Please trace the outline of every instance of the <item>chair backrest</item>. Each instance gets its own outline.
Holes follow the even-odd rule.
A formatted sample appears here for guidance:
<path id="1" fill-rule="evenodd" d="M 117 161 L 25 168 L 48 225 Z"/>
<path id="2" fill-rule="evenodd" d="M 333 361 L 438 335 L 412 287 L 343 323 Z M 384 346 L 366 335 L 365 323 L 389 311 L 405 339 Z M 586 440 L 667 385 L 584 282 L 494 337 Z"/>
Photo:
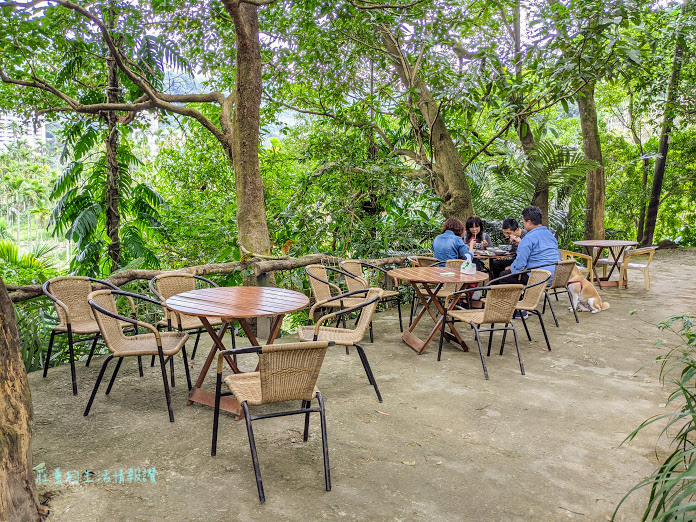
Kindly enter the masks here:
<path id="1" fill-rule="evenodd" d="M 326 353 L 328 342 L 310 342 L 308 343 L 299 343 L 281 344 L 264 346 L 259 357 L 259 367 L 261 386 L 262 403 L 279 402 L 293 400 L 311 400 L 319 373 Z"/>
<path id="2" fill-rule="evenodd" d="M 437 258 L 426 256 L 413 256 L 416 262 L 416 266 L 422 267 L 426 267 L 430 266 L 439 261 Z"/>
<path id="3" fill-rule="evenodd" d="M 196 289 L 196 280 L 192 274 L 186 273 L 165 273 L 154 277 L 150 282 L 150 287 L 160 300 L 165 300 L 174 295 Z"/>
<path id="4" fill-rule="evenodd" d="M 367 283 L 363 275 L 361 262 L 358 260 L 343 260 L 340 265 L 344 271 L 357 277 L 355 278 L 346 275 L 344 279 L 349 292 L 362 289 L 367 288 Z"/>
<path id="5" fill-rule="evenodd" d="M 506 324 L 511 322 L 514 313 L 520 297 L 525 287 L 520 284 L 504 284 L 502 285 L 493 285 L 487 292 L 486 301 L 484 311 L 483 323 L 501 323 Z"/>
<path id="6" fill-rule="evenodd" d="M 331 289 L 328 283 L 328 276 L 326 268 L 320 264 L 313 264 L 305 267 L 305 270 L 309 277 L 310 286 L 314 295 L 316 302 L 332 298 Z"/>
<path id="7" fill-rule="evenodd" d="M 630 264 L 630 258 L 636 256 L 642 256 L 647 255 L 649 256 L 647 262 L 645 262 L 645 266 L 649 266 L 657 249 L 654 245 L 650 247 L 645 247 L 633 250 L 629 250 L 625 251 L 625 256 L 628 257 Z"/>
<path id="8" fill-rule="evenodd" d="M 360 336 L 361 340 L 366 332 L 379 303 L 379 299 L 376 299 L 375 301 L 361 310 L 360 316 L 355 328 L 354 332 Z M 364 302 L 369 301 L 376 297 L 381 298 L 383 293 L 381 288 L 374 287 L 369 289 Z"/>
<path id="9" fill-rule="evenodd" d="M 54 297 L 62 302 L 67 306 L 70 316 L 72 322 L 93 320 L 92 312 L 88 300 L 88 295 L 93 291 L 92 282 L 89 277 L 77 276 L 68 276 L 66 277 L 59 277 L 49 280 L 46 288 Z M 62 307 L 54 303 L 60 322 L 60 326 L 66 327 L 67 323 L 67 318 L 65 312 Z"/>
<path id="10" fill-rule="evenodd" d="M 551 284 L 549 288 L 565 288 L 575 266 L 575 259 L 567 259 L 567 260 L 558 262 L 555 266 L 554 276 Z"/>
<path id="11" fill-rule="evenodd" d="M 458 291 L 462 285 L 462 283 L 444 283 L 441 292 L 443 295 L 452 293 Z M 452 268 L 455 272 L 459 273 L 462 265 L 464 261 L 463 259 L 453 259 L 445 262 L 445 268 Z"/>
<path id="12" fill-rule="evenodd" d="M 103 338 L 108 349 L 113 353 L 118 353 L 124 349 L 127 340 L 120 323 L 118 319 L 109 316 L 92 307 L 92 312 L 99 326 Z M 116 303 L 111 290 L 106 289 L 92 292 L 87 296 L 87 300 L 92 302 L 105 310 L 114 314 L 119 314 Z"/>
<path id="13" fill-rule="evenodd" d="M 547 285 L 542 283 L 551 278 L 551 272 L 539 269 L 534 269 L 530 271 L 523 299 L 518 304 L 525 307 L 536 308 L 544 294 Z"/>

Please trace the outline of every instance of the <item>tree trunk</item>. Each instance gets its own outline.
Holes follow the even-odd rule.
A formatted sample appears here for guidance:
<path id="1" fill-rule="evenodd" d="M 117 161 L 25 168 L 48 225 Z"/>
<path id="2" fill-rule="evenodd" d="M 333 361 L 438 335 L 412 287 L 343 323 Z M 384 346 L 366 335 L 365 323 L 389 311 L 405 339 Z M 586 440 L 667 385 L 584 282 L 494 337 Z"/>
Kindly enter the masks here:
<path id="1" fill-rule="evenodd" d="M 678 102 L 676 98 L 679 83 L 683 51 L 681 40 L 677 40 L 675 49 L 671 76 L 668 87 L 667 98 L 663 120 L 658 151 L 661 157 L 656 160 L 651 195 L 648 207 L 642 245 L 651 245 L 653 241 L 659 206 L 662 186 L 669 147 L 669 142 Z M 685 3 L 681 9 L 684 10 Z"/>
<path id="2" fill-rule="evenodd" d="M 32 470 L 31 433 L 33 414 L 31 396 L 24 364 L 22 360 L 15 311 L 4 283 L 0 278 L 0 520 L 16 521 L 39 520 L 39 500 Z"/>
<path id="3" fill-rule="evenodd" d="M 117 124 L 117 115 L 115 111 L 108 111 L 105 116 L 107 121 L 106 158 L 107 185 L 106 190 L 106 229 L 110 242 L 107 248 L 108 255 L 111 260 L 110 272 L 113 273 L 119 266 L 121 259 L 121 245 L 119 233 L 120 223 L 119 200 L 120 200 L 119 187 L 120 170 L 117 155 L 119 143 L 119 132 Z M 110 55 L 107 60 L 108 74 L 108 83 L 106 91 L 107 103 L 118 103 L 119 88 L 117 74 L 117 67 L 115 59 Z M 116 16 L 112 1 L 110 2 L 108 23 L 110 30 L 114 29 L 116 22 Z"/>
<path id="4" fill-rule="evenodd" d="M 463 221 L 474 215 L 474 211 L 467 177 L 459 154 L 444 121 L 440 106 L 429 89 L 418 74 L 414 74 L 411 66 L 398 46 L 397 38 L 382 25 L 381 30 L 382 42 L 395 67 L 397 73 L 404 86 L 409 89 L 413 88 L 417 97 L 416 104 L 424 118 L 430 131 L 430 138 L 436 173 L 442 176 L 442 184 L 435 187 L 436 193 L 444 202 L 443 214 L 446 218 L 455 217 Z"/>
<path id="5" fill-rule="evenodd" d="M 650 163 L 650 159 L 643 159 L 642 177 L 641 186 L 641 197 L 639 203 L 639 214 L 637 228 L 636 241 L 641 243 L 643 238 L 646 212 L 646 203 L 644 196 L 647 186 Z M 645 155 L 642 141 L 636 129 L 636 121 L 633 102 L 633 93 L 629 86 L 628 90 L 629 98 L 629 125 L 634 143 L 638 148 L 641 156 Z"/>
<path id="6" fill-rule="evenodd" d="M 233 119 L 233 132 L 231 138 L 231 148 L 226 148 L 234 165 L 237 200 L 237 224 L 240 244 L 246 251 L 261 254 L 268 252 L 270 247 L 270 241 L 266 217 L 263 186 L 258 157 L 261 95 L 262 95 L 262 69 L 259 38 L 258 6 L 248 3 L 242 3 L 238 0 L 224 0 L 224 4 L 234 23 L 236 48 L 236 64 L 235 83 L 236 103 Z"/>
<path id="7" fill-rule="evenodd" d="M 584 239 L 594 239 L 604 239 L 605 235 L 604 220 L 605 196 L 605 175 L 603 164 L 600 139 L 597 120 L 597 114 L 594 97 L 595 82 L 589 82 L 580 91 L 581 95 L 577 98 L 583 141 L 583 149 L 586 157 L 595 161 L 600 164 L 599 168 L 589 171 L 586 176 L 586 209 Z"/>

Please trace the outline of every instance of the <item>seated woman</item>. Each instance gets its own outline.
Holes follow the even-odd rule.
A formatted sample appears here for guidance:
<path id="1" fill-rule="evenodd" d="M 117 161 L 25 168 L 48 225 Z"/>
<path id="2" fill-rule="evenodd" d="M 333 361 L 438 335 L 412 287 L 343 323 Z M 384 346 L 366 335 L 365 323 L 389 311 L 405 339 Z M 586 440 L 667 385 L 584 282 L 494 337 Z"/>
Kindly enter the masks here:
<path id="1" fill-rule="evenodd" d="M 462 239 L 462 235 L 464 231 L 464 226 L 461 221 L 455 218 L 450 218 L 445 221 L 442 229 L 442 233 L 433 240 L 433 249 L 434 257 L 442 261 L 446 261 L 452 259 L 468 259 L 471 263 L 473 256 Z"/>
<path id="2" fill-rule="evenodd" d="M 474 249 L 474 244 L 480 244 L 483 249 L 494 246 L 493 245 L 491 238 L 483 229 L 483 223 L 480 217 L 476 216 L 473 216 L 467 219 L 465 227 L 466 231 L 465 237 L 465 241 L 471 251 Z"/>

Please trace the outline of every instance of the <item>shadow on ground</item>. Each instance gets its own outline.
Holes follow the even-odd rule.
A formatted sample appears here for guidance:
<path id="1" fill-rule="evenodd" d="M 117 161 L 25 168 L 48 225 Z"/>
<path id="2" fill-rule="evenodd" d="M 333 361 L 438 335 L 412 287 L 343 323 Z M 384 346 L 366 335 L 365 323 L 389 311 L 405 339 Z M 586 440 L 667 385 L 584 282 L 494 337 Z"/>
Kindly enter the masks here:
<path id="1" fill-rule="evenodd" d="M 177 385 L 173 392 L 175 424 L 168 422 L 159 368 L 146 367 L 145 378 L 138 378 L 136 360 L 126 360 L 109 397 L 101 390 L 87 419 L 81 415 L 102 362 L 96 358 L 90 368 L 78 365 L 79 396 L 71 396 L 69 367 L 51 369 L 45 380 L 38 371 L 29 376 L 35 411 L 33 446 L 35 462 L 45 462 L 46 480 L 39 489 L 50 496 L 51 520 L 250 520 L 358 519 L 363 520 L 605 520 L 625 493 L 653 470 L 666 448 L 665 440 L 655 447 L 660 426 L 650 428 L 629 444 L 620 446 L 626 435 L 648 416 L 664 413 L 665 394 L 650 363 L 671 344 L 655 347 L 652 342 L 662 334 L 652 325 L 670 315 L 693 311 L 696 292 L 696 254 L 692 251 L 659 251 L 652 267 L 652 291 L 645 291 L 638 272 L 627 291 L 602 290 L 612 309 L 593 315 L 583 312 L 577 325 L 565 302 L 558 306 L 560 329 L 546 316 L 553 352 L 547 352 L 537 321 L 529 321 L 533 342 L 519 335 L 526 376 L 521 375 L 510 335 L 504 356 L 492 355 L 488 361 L 490 380 L 485 382 L 476 349 L 466 354 L 446 343 L 441 363 L 436 361 L 436 342 L 421 357 L 401 342 L 395 311 L 380 312 L 375 319 L 375 343 L 364 345 L 385 401 L 380 405 L 365 376 L 355 350 L 329 349 L 318 385 L 326 397 L 333 491 L 324 492 L 319 419 L 313 419 L 308 443 L 301 441 L 302 417 L 286 417 L 257 422 L 255 429 L 267 500 L 263 506 L 258 501 L 244 423 L 222 416 L 217 457 L 210 457 L 212 408 L 186 405 L 186 389 L 181 359 L 176 364 Z M 628 500 L 618 520 L 639 520 L 647 491 Z M 129 483 L 129 469 L 138 470 L 143 481 Z M 459 327 L 465 339 L 474 345 L 470 329 Z M 192 372 L 197 376 L 204 357 L 198 356 Z M 253 356 L 245 356 L 242 367 L 254 367 Z M 123 484 L 114 482 L 113 473 L 124 472 Z M 62 484 L 56 485 L 55 468 L 60 468 Z M 92 482 L 85 483 L 85 470 L 93 471 Z M 214 390 L 212 372 L 205 386 Z"/>

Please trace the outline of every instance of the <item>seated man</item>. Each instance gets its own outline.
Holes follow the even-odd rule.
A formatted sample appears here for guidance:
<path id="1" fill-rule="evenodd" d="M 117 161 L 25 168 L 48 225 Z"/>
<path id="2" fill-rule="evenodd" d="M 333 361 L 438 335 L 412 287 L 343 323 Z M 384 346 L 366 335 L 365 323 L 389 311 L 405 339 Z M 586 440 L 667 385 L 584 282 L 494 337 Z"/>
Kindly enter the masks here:
<path id="1" fill-rule="evenodd" d="M 442 229 L 442 233 L 433 240 L 433 249 L 434 257 L 441 261 L 445 261 L 453 259 L 468 259 L 471 263 L 473 256 L 467 247 L 461 236 L 464 231 L 464 226 L 462 222 L 455 218 L 450 218 L 445 221 Z"/>
<path id="2" fill-rule="evenodd" d="M 496 278 L 513 263 L 518 244 L 525 235 L 526 231 L 520 228 L 518 222 L 513 218 L 506 218 L 502 224 L 502 233 L 509 242 L 511 246 L 510 252 L 510 256 L 503 259 L 499 259 L 491 260 L 491 266 L 492 278 Z"/>
<path id="3" fill-rule="evenodd" d="M 541 268 L 549 271 L 553 274 L 555 270 L 555 265 L 560 259 L 557 240 L 547 227 L 542 225 L 542 214 L 540 208 L 533 206 L 529 206 L 522 211 L 524 229 L 526 233 L 517 246 L 516 257 L 510 267 L 502 272 L 498 284 L 510 284 L 518 282 L 517 277 L 502 279 L 509 274 L 519 272 L 528 268 Z M 526 285 L 528 275 L 524 274 L 519 281 Z"/>

